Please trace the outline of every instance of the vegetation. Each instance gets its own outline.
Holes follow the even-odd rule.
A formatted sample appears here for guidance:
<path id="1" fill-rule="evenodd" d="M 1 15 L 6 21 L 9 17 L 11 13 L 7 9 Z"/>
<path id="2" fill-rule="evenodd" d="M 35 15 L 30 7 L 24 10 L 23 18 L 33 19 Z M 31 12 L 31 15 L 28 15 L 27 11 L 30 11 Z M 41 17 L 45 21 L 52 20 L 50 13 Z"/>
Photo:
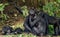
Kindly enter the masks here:
<path id="1" fill-rule="evenodd" d="M 3 4 L 2 2 L 0 5 L 0 12 L 1 10 L 0 19 L 1 17 L 3 22 L 3 20 L 7 20 L 7 15 L 3 13 L 5 6 L 9 4 L 7 3 Z"/>
<path id="2" fill-rule="evenodd" d="M 18 11 L 13 9 L 13 10 L 11 10 L 12 11 L 12 14 L 15 14 L 15 12 L 14 11 L 16 11 L 17 16 L 18 15 L 17 17 L 15 17 L 12 15 L 12 16 L 10 16 L 11 14 L 9 15 L 7 14 L 6 13 L 8 12 L 9 13 L 9 11 L 8 11 L 4 13 L 5 10 L 5 7 L 7 7 L 8 5 L 10 5 L 11 7 L 14 7 L 14 6 L 12 6 L 9 4 L 9 2 L 4 4 L 4 3 L 2 3 L 0 4 L 0 11 L 1 13 L 0 13 L 0 19 L 2 20 L 0 21 L 0 25 L 2 25 L 1 22 L 5 24 L 6 22 L 5 21 L 8 20 L 9 23 L 11 22 L 10 20 L 11 20 L 11 19 L 13 20 L 14 19 L 20 20 L 20 18 L 23 19 L 23 22 L 22 23 L 20 23 L 21 21 L 19 21 L 19 23 L 16 24 L 16 21 L 14 20 L 14 22 L 12 22 L 11 24 L 14 23 L 13 25 L 9 25 L 12 26 L 13 28 L 21 27 L 23 30 L 22 23 L 24 22 L 24 19 L 28 15 L 28 8 L 29 6 L 28 5 L 30 5 L 31 6 L 30 4 L 33 4 L 32 6 L 37 7 L 35 4 L 37 3 L 35 3 L 33 1 L 31 2 L 29 1 L 29 4 L 28 1 L 25 1 L 25 0 L 22 1 L 24 2 L 24 6 L 21 7 L 23 13 L 23 15 L 20 15 Z M 50 16 L 54 16 L 54 14 L 56 14 L 56 17 L 59 17 L 60 18 L 60 13 L 59 12 L 60 12 L 60 0 L 52 1 L 52 0 L 50 0 L 50 2 L 47 3 L 47 0 L 45 0 L 45 1 L 43 0 L 43 2 L 42 1 L 40 2 L 40 0 L 39 1 L 37 1 L 38 3 L 41 3 L 42 2 L 44 4 L 44 2 L 45 2 L 45 5 L 43 6 L 43 8 L 42 8 L 45 12 L 47 12 Z M 32 35 L 32 34 L 26 34 L 26 35 L 25 34 L 16 35 L 16 37 L 37 37 L 38 36 Z M 53 25 L 51 25 L 49 26 L 49 33 L 51 35 L 55 33 L 53 32 L 54 29 L 53 29 Z M 8 35 L 8 37 L 11 36 L 11 37 L 14 37 L 15 35 Z M 38 8 L 41 8 L 41 7 L 39 7 L 39 5 L 38 5 Z M 4 36 L 4 37 L 7 37 L 7 35 Z M 26 6 L 26 2 L 28 3 Z M 7 9 L 9 9 L 9 7 Z M 22 16 L 23 18 L 21 18 Z M 19 3 L 16 3 L 19 4 Z M 22 3 L 20 2 L 20 3 Z M 14 18 L 12 19 L 12 18 Z M 5 0 L 6 1 L 6 0 Z M 36 2 L 36 1 L 35 1 Z M 20 7 L 20 6 L 19 6 Z M 13 12 L 14 12 L 14 13 Z M 18 14 L 17 13 L 18 13 Z M 18 15 L 19 14 L 19 15 Z M 9 17 L 10 17 L 10 18 Z M 19 17 L 20 17 L 20 18 Z M 9 19 L 8 19 L 9 18 Z M 19 19 L 18 19 L 19 18 Z M 10 22 L 9 21 L 10 21 Z M 20 23 L 20 24 L 19 24 Z"/>

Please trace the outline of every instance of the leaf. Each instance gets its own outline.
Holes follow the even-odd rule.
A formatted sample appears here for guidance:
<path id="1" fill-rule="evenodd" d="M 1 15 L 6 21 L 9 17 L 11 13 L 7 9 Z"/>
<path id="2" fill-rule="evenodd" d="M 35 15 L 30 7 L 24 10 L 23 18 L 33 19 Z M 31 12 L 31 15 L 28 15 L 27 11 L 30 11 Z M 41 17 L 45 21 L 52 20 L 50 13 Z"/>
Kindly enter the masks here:
<path id="1" fill-rule="evenodd" d="M 56 6 L 54 2 L 51 2 L 47 3 L 44 7 L 43 5 L 43 10 L 47 12 L 49 12 L 47 13 L 51 16 L 54 16 L 54 12 L 57 12 L 58 8 L 59 10 L 58 6 Z"/>
<path id="2" fill-rule="evenodd" d="M 59 3 L 60 3 L 60 0 L 55 0 Z"/>
<path id="3" fill-rule="evenodd" d="M 3 11 L 5 6 L 1 5 L 3 6 L 0 6 L 0 11 Z"/>
<path id="4" fill-rule="evenodd" d="M 25 17 L 28 15 L 28 11 L 27 6 L 22 6 L 24 7 L 21 7 L 23 14 L 24 18 Z"/>
<path id="5" fill-rule="evenodd" d="M 8 3 L 3 4 L 2 2 L 0 5 L 0 11 L 3 11 L 6 5 L 8 5 Z"/>

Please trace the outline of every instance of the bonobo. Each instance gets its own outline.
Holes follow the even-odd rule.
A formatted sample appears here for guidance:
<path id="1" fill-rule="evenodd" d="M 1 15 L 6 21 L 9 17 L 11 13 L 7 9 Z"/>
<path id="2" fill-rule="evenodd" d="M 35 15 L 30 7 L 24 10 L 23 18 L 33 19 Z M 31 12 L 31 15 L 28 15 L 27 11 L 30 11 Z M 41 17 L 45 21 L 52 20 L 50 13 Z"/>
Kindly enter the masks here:
<path id="1" fill-rule="evenodd" d="M 34 15 L 35 17 L 35 13 L 34 9 L 30 9 L 29 14 L 26 18 L 24 23 L 25 31 L 28 32 L 32 32 L 31 28 L 32 30 L 32 25 L 30 24 L 33 24 L 30 19 L 31 17 L 33 22 L 34 17 L 33 19 Z"/>
<path id="2" fill-rule="evenodd" d="M 45 13 L 42 11 L 38 11 L 35 12 L 34 8 L 33 10 L 32 8 L 29 12 L 29 14 L 26 18 L 25 23 L 24 21 L 24 26 L 26 31 L 29 31 L 37 35 L 43 35 L 41 34 L 45 35 L 48 34 L 48 26 L 49 24 L 53 24 L 54 25 L 54 29 L 56 36 L 58 34 L 59 24 L 59 22 L 57 18 L 52 16 L 50 16 L 46 13 Z M 37 15 L 36 12 L 38 13 Z"/>
<path id="3" fill-rule="evenodd" d="M 45 19 L 45 17 L 44 17 L 45 15 L 44 14 L 40 14 L 38 13 L 38 16 L 37 17 L 39 19 L 39 21 L 37 21 L 32 29 L 34 34 L 36 34 L 36 35 L 47 35 L 48 34 L 48 23 L 47 23 L 47 20 Z M 44 16 L 43 15 L 44 15 Z M 36 19 L 37 20 L 37 19 Z"/>
<path id="4" fill-rule="evenodd" d="M 12 32 L 15 34 L 20 34 L 24 31 L 22 29 L 18 28 L 17 28 Z"/>
<path id="5" fill-rule="evenodd" d="M 59 31 L 59 27 L 60 23 L 59 25 L 59 19 L 57 19 L 57 18 L 53 16 L 50 16 L 46 13 L 42 12 L 38 13 L 40 14 L 40 16 L 44 17 L 45 20 L 46 18 L 47 24 L 55 25 L 54 26 L 54 34 L 56 35 L 60 34 L 58 33 Z"/>
<path id="6" fill-rule="evenodd" d="M 43 35 L 47 34 L 47 23 L 45 19 L 43 18 L 46 18 L 39 15 L 41 14 L 35 14 L 35 11 L 34 10 L 30 10 L 29 15 L 26 19 L 25 24 L 24 22 L 24 27 L 28 30 L 34 34 L 39 35 L 43 34 Z"/>
<path id="7" fill-rule="evenodd" d="M 37 17 L 36 11 L 31 9 L 29 12 L 29 22 L 31 27 L 33 27 L 35 24 L 39 19 Z"/>
<path id="8" fill-rule="evenodd" d="M 34 9 L 33 8 L 29 10 L 29 14 L 26 18 L 24 23 L 25 31 L 28 32 L 32 32 L 32 29 L 35 24 L 39 19 L 35 17 L 37 17 L 37 14 L 36 14 Z M 35 21 L 35 19 L 36 19 L 36 20 Z"/>
<path id="9" fill-rule="evenodd" d="M 39 35 L 46 35 L 47 33 L 47 25 L 45 21 L 45 19 L 39 21 L 35 24 L 37 25 L 33 25 L 35 26 L 32 28 L 34 34 Z M 41 19 L 42 19 L 42 18 L 41 17 Z"/>
<path id="10" fill-rule="evenodd" d="M 54 26 L 54 35 L 58 35 L 59 23 L 57 18 L 53 16 L 49 16 L 49 15 L 45 13 L 44 15 L 46 16 L 44 16 L 47 21 L 47 24 L 50 24 Z"/>
<path id="11" fill-rule="evenodd" d="M 14 31 L 13 30 L 12 27 L 8 26 L 4 26 L 2 29 L 2 33 L 3 35 L 10 34 Z"/>

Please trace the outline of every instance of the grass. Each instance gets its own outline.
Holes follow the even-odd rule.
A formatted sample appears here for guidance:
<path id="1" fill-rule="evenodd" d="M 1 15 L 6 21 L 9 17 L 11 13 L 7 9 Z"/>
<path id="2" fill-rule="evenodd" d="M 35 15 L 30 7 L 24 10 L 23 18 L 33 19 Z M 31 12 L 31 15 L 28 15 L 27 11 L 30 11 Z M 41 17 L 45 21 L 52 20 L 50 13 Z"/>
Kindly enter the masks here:
<path id="1" fill-rule="evenodd" d="M 31 34 L 21 33 L 23 34 L 13 35 L 0 35 L 0 37 L 60 37 L 60 36 L 49 36 L 51 35 L 45 36 L 38 36 Z"/>
<path id="2" fill-rule="evenodd" d="M 0 37 L 38 37 L 36 35 L 30 34 L 22 33 L 24 34 L 12 35 L 1 35 Z"/>

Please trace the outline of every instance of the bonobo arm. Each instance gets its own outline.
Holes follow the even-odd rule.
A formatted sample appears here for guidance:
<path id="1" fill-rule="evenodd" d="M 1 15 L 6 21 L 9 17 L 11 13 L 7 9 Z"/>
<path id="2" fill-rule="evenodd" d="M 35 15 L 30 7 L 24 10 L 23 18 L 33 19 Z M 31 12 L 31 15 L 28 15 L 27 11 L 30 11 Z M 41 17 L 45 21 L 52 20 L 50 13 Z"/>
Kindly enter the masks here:
<path id="1" fill-rule="evenodd" d="M 24 27 L 28 29 L 30 32 L 31 30 L 31 28 L 29 26 L 29 22 L 28 24 L 29 20 L 29 16 L 27 16 L 24 23 Z"/>
<path id="2" fill-rule="evenodd" d="M 34 21 L 30 20 L 33 18 L 29 17 L 29 22 L 32 28 L 39 20 L 41 19 L 37 16 L 35 20 Z"/>

